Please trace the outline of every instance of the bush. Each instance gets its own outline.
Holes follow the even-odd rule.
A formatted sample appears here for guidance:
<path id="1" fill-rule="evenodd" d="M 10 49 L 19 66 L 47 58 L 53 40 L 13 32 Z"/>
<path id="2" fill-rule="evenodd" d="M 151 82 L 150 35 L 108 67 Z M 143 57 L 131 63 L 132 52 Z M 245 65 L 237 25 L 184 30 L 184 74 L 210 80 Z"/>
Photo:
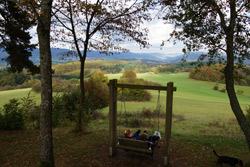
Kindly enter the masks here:
<path id="1" fill-rule="evenodd" d="M 65 92 L 61 95 L 55 96 L 53 97 L 52 106 L 52 125 L 53 127 L 64 126 L 71 122 L 73 122 L 76 120 L 77 112 L 77 106 L 79 105 L 80 101 L 80 93 L 78 90 L 74 90 L 70 92 Z"/>
<path id="2" fill-rule="evenodd" d="M 18 99 L 10 99 L 9 103 L 5 104 L 2 109 L 3 115 L 0 116 L 1 122 L 1 126 L 0 128 L 3 130 L 22 130 L 24 127 L 24 114 L 21 109 L 19 105 L 21 104 L 18 101 Z"/>
<path id="3" fill-rule="evenodd" d="M 150 101 L 150 100 L 152 97 L 150 93 L 148 91 L 140 89 L 125 89 L 124 88 L 123 93 L 121 89 L 118 89 L 118 98 L 119 100 L 132 101 Z M 155 83 L 136 78 L 136 73 L 132 71 L 125 71 L 121 77 L 119 81 L 119 83 L 133 84 L 138 85 L 156 85 Z M 158 83 L 157 85 L 159 85 Z"/>
<path id="4" fill-rule="evenodd" d="M 64 126 L 72 122 L 76 121 L 79 105 L 80 103 L 81 93 L 78 89 L 74 89 L 74 90 L 67 92 L 63 92 L 65 93 L 53 97 L 53 106 L 52 121 L 53 127 Z M 108 90 L 107 85 L 104 85 L 100 83 L 95 82 L 93 79 L 91 79 L 85 82 L 85 101 L 83 111 L 83 115 L 82 115 L 84 126 L 88 124 L 92 117 L 92 115 L 95 116 L 95 112 L 97 109 L 101 109 L 107 106 L 108 106 Z"/>
<path id="5" fill-rule="evenodd" d="M 216 84 L 213 88 L 213 90 L 219 90 L 219 86 L 217 85 Z"/>
<path id="6" fill-rule="evenodd" d="M 245 92 L 242 90 L 237 90 L 237 94 L 240 95 L 241 95 Z"/>
<path id="7" fill-rule="evenodd" d="M 37 92 L 35 93 L 40 93 L 41 91 L 41 82 L 38 82 L 32 85 L 32 91 Z"/>
<path id="8" fill-rule="evenodd" d="M 96 70 L 91 77 L 91 80 L 92 78 L 95 82 L 104 84 L 108 84 L 108 77 L 106 76 L 104 76 L 103 72 L 100 70 Z"/>
<path id="9" fill-rule="evenodd" d="M 122 90 L 120 89 L 118 89 L 118 98 L 119 100 L 132 101 L 150 101 L 150 100 L 152 97 L 150 93 L 148 91 L 140 89 L 124 89 L 122 94 Z"/>
<path id="10" fill-rule="evenodd" d="M 108 87 L 107 85 L 100 82 L 97 82 L 92 78 L 85 82 L 85 104 L 89 104 L 88 108 L 85 108 L 85 110 L 89 110 L 94 111 L 98 109 L 101 109 L 108 106 L 108 100 L 109 94 Z"/>
<path id="11" fill-rule="evenodd" d="M 40 107 L 38 106 L 36 106 L 33 111 L 32 109 L 28 114 L 27 121 L 30 126 L 34 129 L 39 129 L 40 127 Z"/>
<path id="12" fill-rule="evenodd" d="M 40 107 L 36 105 L 36 103 L 33 97 L 29 95 L 31 94 L 29 93 L 27 97 L 24 97 L 20 99 L 20 108 L 23 114 L 25 122 L 25 126 L 27 127 L 31 127 L 35 129 L 38 129 L 40 126 Z"/>
<path id="13" fill-rule="evenodd" d="M 226 91 L 226 89 L 224 88 L 220 90 L 220 92 L 225 93 Z"/>
<path id="14" fill-rule="evenodd" d="M 154 114 L 153 113 L 150 108 L 146 109 L 143 109 L 142 112 L 143 116 L 146 117 L 150 117 Z"/>

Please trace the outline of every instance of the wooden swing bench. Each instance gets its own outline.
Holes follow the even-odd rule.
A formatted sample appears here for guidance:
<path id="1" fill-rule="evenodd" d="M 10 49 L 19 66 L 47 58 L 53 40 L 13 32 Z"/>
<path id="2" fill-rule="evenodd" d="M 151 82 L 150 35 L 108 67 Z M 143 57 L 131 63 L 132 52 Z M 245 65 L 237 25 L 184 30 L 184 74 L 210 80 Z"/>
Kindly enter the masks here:
<path id="1" fill-rule="evenodd" d="M 133 151 L 150 154 L 153 155 L 153 150 L 148 149 L 148 145 L 147 142 L 143 141 L 133 141 L 130 139 L 118 139 L 119 143 L 118 145 L 117 142 L 117 89 L 119 88 L 140 89 L 146 89 L 162 91 L 167 91 L 166 96 L 166 104 L 165 135 L 164 139 L 165 143 L 163 159 L 164 159 L 164 166 L 169 166 L 170 162 L 170 151 L 172 120 L 173 97 L 173 92 L 176 91 L 176 87 L 174 87 L 173 82 L 171 82 L 167 83 L 167 86 L 159 86 L 141 85 L 119 84 L 115 78 L 114 80 L 110 80 L 109 85 L 110 102 L 109 109 L 109 144 L 109 154 L 110 156 L 114 156 L 117 152 L 117 148 L 122 149 L 129 151 Z"/>
<path id="2" fill-rule="evenodd" d="M 118 145 L 117 143 L 116 148 L 125 150 L 126 151 L 132 151 L 141 153 L 150 154 L 152 157 L 153 155 L 153 150 L 149 148 L 148 142 L 140 140 L 131 139 L 127 138 L 118 138 Z"/>

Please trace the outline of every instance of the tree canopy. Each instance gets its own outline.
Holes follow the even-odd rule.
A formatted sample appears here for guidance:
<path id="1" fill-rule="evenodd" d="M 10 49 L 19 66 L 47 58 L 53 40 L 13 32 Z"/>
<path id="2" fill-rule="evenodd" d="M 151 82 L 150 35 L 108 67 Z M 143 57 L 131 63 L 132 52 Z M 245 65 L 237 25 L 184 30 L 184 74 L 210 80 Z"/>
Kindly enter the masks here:
<path id="1" fill-rule="evenodd" d="M 54 41 L 64 44 L 70 44 L 72 47 L 72 53 L 80 58 L 81 65 L 80 66 L 80 78 L 81 98 L 78 117 L 77 131 L 81 131 L 81 118 L 85 95 L 84 88 L 84 78 L 85 62 L 87 55 L 87 51 L 96 50 L 107 54 L 111 54 L 114 52 L 123 52 L 128 50 L 121 46 L 121 44 L 126 41 L 134 41 L 142 47 L 146 47 L 149 45 L 147 41 L 147 35 L 148 31 L 147 28 L 143 28 L 141 25 L 143 22 L 151 19 L 150 14 L 148 10 L 149 2 L 136 0 L 96 0 L 92 1 L 76 0 L 56 0 L 53 9 L 54 18 L 53 25 Z"/>
<path id="2" fill-rule="evenodd" d="M 0 3 L 0 48 L 2 48 L 10 55 L 5 59 L 10 66 L 9 70 L 13 72 L 21 72 L 25 68 L 29 70 L 32 74 L 39 73 L 39 67 L 35 66 L 31 60 L 29 60 L 29 57 L 32 56 L 31 51 L 35 49 L 36 45 L 31 43 L 30 41 L 32 37 L 28 31 L 31 27 L 35 25 L 35 21 L 29 17 L 27 12 L 23 8 L 19 6 L 13 1 L 5 0 L 1 0 Z"/>
<path id="3" fill-rule="evenodd" d="M 224 55 L 228 48 L 227 44 L 227 40 L 230 35 L 233 39 L 233 51 L 234 57 L 238 63 L 243 63 L 243 60 L 250 59 L 250 14 L 249 16 L 250 8 L 250 3 L 246 1 L 242 0 L 238 0 L 237 2 L 233 0 L 224 0 L 220 1 L 214 0 L 188 0 L 182 1 L 173 0 L 171 1 L 167 1 L 164 3 L 168 6 L 165 11 L 165 15 L 164 19 L 174 24 L 175 28 L 171 35 L 172 39 L 175 39 L 183 41 L 185 45 L 184 52 L 195 51 L 202 49 L 208 49 L 208 56 L 212 58 L 218 57 Z"/>
<path id="4" fill-rule="evenodd" d="M 185 45 L 184 52 L 194 51 L 207 48 L 208 52 L 206 55 L 211 59 L 217 58 L 222 59 L 224 54 L 226 57 L 226 65 L 224 69 L 226 88 L 230 102 L 231 107 L 245 136 L 250 150 L 250 126 L 245 117 L 237 98 L 234 86 L 234 75 L 235 67 L 234 63 L 236 62 L 242 65 L 245 59 L 250 59 L 250 14 L 249 16 L 250 8 L 250 2 L 246 0 L 172 0 L 165 0 L 161 2 L 165 5 L 165 10 L 164 19 L 174 24 L 174 30 L 171 34 L 171 37 L 175 40 L 183 41 Z"/>

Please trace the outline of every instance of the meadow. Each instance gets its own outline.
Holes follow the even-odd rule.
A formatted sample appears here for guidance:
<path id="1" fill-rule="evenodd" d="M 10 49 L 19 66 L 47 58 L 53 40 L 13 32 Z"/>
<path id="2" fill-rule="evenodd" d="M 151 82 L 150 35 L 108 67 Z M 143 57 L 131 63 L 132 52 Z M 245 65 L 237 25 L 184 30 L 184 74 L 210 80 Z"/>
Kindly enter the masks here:
<path id="1" fill-rule="evenodd" d="M 169 82 L 174 82 L 174 86 L 178 88 L 174 94 L 173 115 L 174 113 L 172 132 L 172 147 L 171 152 L 176 155 L 173 159 L 174 163 L 178 161 L 177 157 L 184 163 L 179 166 L 215 166 L 217 157 L 212 153 L 212 147 L 221 155 L 227 155 L 237 157 L 241 159 L 245 162 L 246 166 L 250 166 L 250 156 L 244 136 L 240 129 L 233 113 L 230 107 L 229 100 L 227 94 L 223 92 L 212 90 L 216 83 L 212 82 L 194 80 L 189 78 L 187 73 L 168 74 L 142 73 L 138 73 L 136 77 L 162 84 L 164 87 Z M 126 102 L 126 111 L 131 113 L 140 112 L 144 109 L 151 108 L 149 109 L 154 110 L 157 104 L 158 91 L 150 91 L 153 97 L 151 101 L 147 102 Z M 30 89 L 19 89 L 21 90 L 1 91 L 0 94 L 0 107 L 11 98 L 19 98 L 27 95 Z M 105 119 L 93 122 L 89 128 L 89 131 L 95 131 L 95 133 L 102 133 L 104 140 L 108 143 L 108 118 L 106 117 Z M 238 96 L 241 106 L 243 110 L 250 105 L 250 87 L 242 86 L 236 86 L 236 90 L 243 90 L 242 94 Z M 166 92 L 161 91 L 160 104 L 165 108 L 166 96 Z M 59 139 L 62 132 L 65 135 L 64 129 L 55 129 L 55 136 Z M 107 74 L 109 79 L 119 79 L 122 74 Z M 40 103 L 40 95 L 32 92 L 31 95 L 34 96 L 38 104 Z M 160 119 L 160 131 L 164 133 L 164 119 Z M 118 128 L 119 133 L 123 131 L 126 127 L 120 124 Z M 108 107 L 102 110 L 105 116 L 108 114 Z M 118 112 L 121 113 L 121 102 L 118 102 Z M 219 84 L 219 89 L 225 88 L 225 84 Z M 147 128 L 150 134 L 154 129 Z M 124 113 L 124 107 L 122 111 Z"/>

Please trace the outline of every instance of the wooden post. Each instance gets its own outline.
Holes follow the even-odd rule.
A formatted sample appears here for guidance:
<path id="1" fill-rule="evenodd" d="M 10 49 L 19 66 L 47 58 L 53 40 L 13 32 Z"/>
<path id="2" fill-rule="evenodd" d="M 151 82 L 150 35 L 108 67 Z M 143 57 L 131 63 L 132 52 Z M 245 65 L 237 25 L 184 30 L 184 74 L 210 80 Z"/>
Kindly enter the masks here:
<path id="1" fill-rule="evenodd" d="M 167 82 L 167 90 L 166 107 L 166 113 L 165 130 L 165 140 L 164 157 L 164 166 L 169 166 L 170 162 L 170 152 L 171 136 L 172 118 L 173 99 L 173 90 L 174 92 L 173 82 L 169 82 L 168 84 Z"/>
<path id="2" fill-rule="evenodd" d="M 110 80 L 109 85 L 109 94 L 110 98 L 109 115 L 109 137 L 110 135 L 109 144 L 109 154 L 110 156 L 114 156 L 116 153 L 116 142 L 117 124 L 117 87 L 115 85 L 117 84 L 117 80 L 115 78 L 114 80 Z"/>

